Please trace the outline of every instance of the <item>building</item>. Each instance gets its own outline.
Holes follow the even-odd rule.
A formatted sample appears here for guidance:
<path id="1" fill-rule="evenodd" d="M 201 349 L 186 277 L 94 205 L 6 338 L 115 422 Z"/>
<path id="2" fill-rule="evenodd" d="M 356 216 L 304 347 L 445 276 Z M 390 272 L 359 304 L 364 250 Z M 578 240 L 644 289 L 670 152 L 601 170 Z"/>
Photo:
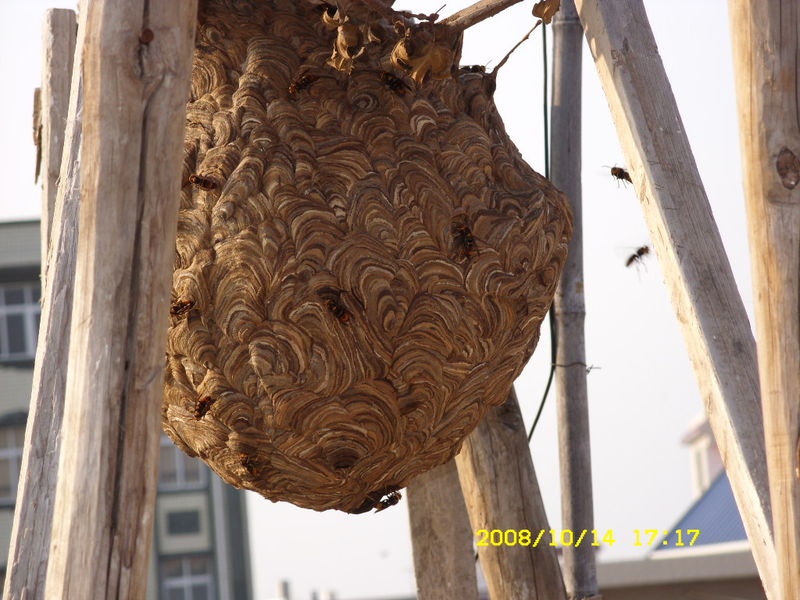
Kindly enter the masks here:
<path id="1" fill-rule="evenodd" d="M 148 592 L 149 600 L 250 600 L 252 595 L 244 492 L 224 484 L 203 462 L 187 456 L 163 435 L 161 448 L 159 482 Z M 10 538 L 33 373 L 33 366 L 40 313 L 40 242 L 38 221 L 0 223 L 0 566 L 4 576 Z"/>
<path id="2" fill-rule="evenodd" d="M 704 415 L 694 421 L 682 441 L 689 446 L 691 453 L 691 466 L 694 500 L 683 516 L 658 539 L 650 553 L 643 559 L 598 564 L 598 579 L 604 600 L 670 600 L 682 598 L 737 598 L 743 600 L 766 600 L 739 511 L 709 424 Z M 698 532 L 696 539 L 689 531 Z"/>

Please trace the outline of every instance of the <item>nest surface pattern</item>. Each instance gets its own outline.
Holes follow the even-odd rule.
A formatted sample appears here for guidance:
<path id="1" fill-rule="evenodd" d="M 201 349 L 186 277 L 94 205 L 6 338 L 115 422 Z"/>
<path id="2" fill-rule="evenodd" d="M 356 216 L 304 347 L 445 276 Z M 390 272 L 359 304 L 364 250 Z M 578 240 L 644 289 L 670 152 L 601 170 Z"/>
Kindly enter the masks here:
<path id="1" fill-rule="evenodd" d="M 571 222 L 563 195 L 525 163 L 507 136 L 492 99 L 494 79 L 480 70 L 454 67 L 451 76 L 417 83 L 388 59 L 399 35 L 386 19 L 377 19 L 361 48 L 345 48 L 357 56 L 343 73 L 329 62 L 339 33 L 328 24 L 333 9 L 304 1 L 258 0 L 215 0 L 201 3 L 188 112 L 163 411 L 163 429 L 188 455 L 200 457 L 228 483 L 304 507 L 360 512 L 419 474 L 451 459 L 490 406 L 502 403 L 535 346 L 566 255 Z M 450 48 L 458 61 L 458 39 Z"/>

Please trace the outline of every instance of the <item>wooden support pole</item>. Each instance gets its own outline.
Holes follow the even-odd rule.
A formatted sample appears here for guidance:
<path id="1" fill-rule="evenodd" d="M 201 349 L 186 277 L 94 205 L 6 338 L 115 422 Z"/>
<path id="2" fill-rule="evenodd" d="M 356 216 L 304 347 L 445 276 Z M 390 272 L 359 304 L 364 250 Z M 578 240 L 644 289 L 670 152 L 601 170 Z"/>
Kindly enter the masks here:
<path id="1" fill-rule="evenodd" d="M 758 1 L 752 0 L 729 0 L 729 9 L 737 91 L 743 168 L 755 302 L 755 314 L 767 457 L 779 580 L 776 589 L 783 600 L 800 598 L 800 314 L 800 158 L 800 128 L 796 50 L 800 40 L 800 4 L 795 0 Z"/>
<path id="2" fill-rule="evenodd" d="M 418 600 L 478 600 L 476 565 L 473 552 L 473 534 L 461 490 L 455 461 L 451 461 L 415 478 L 407 488 L 407 492 Z"/>
<path id="3" fill-rule="evenodd" d="M 164 353 L 179 195 L 185 107 L 188 96 L 197 4 L 195 0 L 94 0 L 87 4 L 82 68 L 85 94 L 81 162 L 80 230 L 61 449 L 46 586 L 46 598 L 144 598 L 153 523 L 160 434 L 158 425 L 163 387 Z"/>
<path id="4" fill-rule="evenodd" d="M 532 538 L 528 545 L 478 546 L 479 556 L 491 597 L 506 600 L 565 600 L 566 596 L 555 548 L 549 545 L 547 520 L 531 457 L 526 433 L 516 395 L 513 388 L 508 400 L 502 405 L 491 409 L 475 430 L 468 436 L 456 461 L 459 476 L 473 531 L 499 529 L 530 530 Z"/>
<path id="5" fill-rule="evenodd" d="M 685 132 L 653 35 L 641 0 L 576 0 L 576 4 L 616 126 L 617 131 L 684 337 L 715 438 L 722 455 L 759 571 L 769 599 L 776 600 L 777 567 L 773 542 L 755 342 Z"/>
<path id="6" fill-rule="evenodd" d="M 45 598 L 45 585 L 59 455 L 59 437 L 62 423 L 78 232 L 79 192 L 79 165 L 81 133 L 82 92 L 81 69 L 77 66 L 72 73 L 60 76 L 45 75 L 43 79 L 71 78 L 68 114 L 65 131 L 57 133 L 64 140 L 60 177 L 53 177 L 51 185 L 55 186 L 58 178 L 56 199 L 52 214 L 53 224 L 48 256 L 42 264 L 43 284 L 41 319 L 33 377 L 32 391 L 7 566 L 3 597 L 8 600 L 22 599 L 41 600 Z M 59 66 L 53 62 L 48 68 L 72 68 L 72 61 L 62 61 Z M 86 31 L 82 10 L 79 37 Z M 70 29 L 74 23 L 74 12 L 71 19 L 61 19 Z M 74 63 L 80 65 L 80 49 Z M 44 172 L 47 177 L 52 177 L 48 170 Z M 45 139 L 44 145 L 53 146 Z"/>
<path id="7" fill-rule="evenodd" d="M 561 9 L 554 18 L 552 127 L 551 134 L 551 181 L 568 197 L 573 217 L 573 231 L 566 263 L 561 275 L 554 302 L 557 347 L 555 376 L 560 458 L 563 527 L 576 533 L 594 530 L 591 461 L 584 326 L 585 308 L 583 265 L 581 162 L 581 77 L 583 32 L 573 0 L 562 0 Z M 598 591 L 595 560 L 595 547 L 588 543 L 563 545 L 563 575 L 568 598 L 575 600 L 597 597 Z"/>
<path id="8" fill-rule="evenodd" d="M 43 49 L 42 80 L 40 98 L 41 136 L 42 140 L 41 155 L 41 170 L 43 174 L 42 193 L 41 244 L 42 250 L 41 254 L 42 274 L 47 260 L 56 200 L 57 184 L 60 169 L 70 94 L 70 85 L 73 59 L 75 52 L 77 28 L 75 12 L 71 10 L 61 9 L 48 9 L 45 14 L 42 39 Z"/>

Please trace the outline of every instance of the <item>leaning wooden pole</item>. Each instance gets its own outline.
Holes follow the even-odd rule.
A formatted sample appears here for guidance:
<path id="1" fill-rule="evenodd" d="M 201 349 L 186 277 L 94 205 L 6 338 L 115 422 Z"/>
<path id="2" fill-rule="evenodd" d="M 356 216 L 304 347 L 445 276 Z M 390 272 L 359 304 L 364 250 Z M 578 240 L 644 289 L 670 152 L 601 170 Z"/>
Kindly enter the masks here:
<path id="1" fill-rule="evenodd" d="M 479 558 L 488 585 L 490 597 L 506 600 L 567 600 L 555 547 L 549 545 L 551 540 L 543 503 L 532 461 L 525 428 L 514 388 L 503 405 L 492 408 L 474 431 L 466 438 L 461 452 L 456 457 L 458 472 L 473 531 L 486 530 L 528 530 L 530 538 L 517 539 L 518 545 L 480 545 L 481 539 L 477 537 Z"/>
<path id="2" fill-rule="evenodd" d="M 796 53 L 800 38 L 800 4 L 795 0 L 764 2 L 752 0 L 729 0 L 729 6 L 734 58 L 746 205 L 747 209 L 755 304 L 756 331 L 775 543 L 780 581 L 776 586 L 782 599 L 800 598 L 800 313 L 800 143 L 800 105 Z"/>
<path id="3" fill-rule="evenodd" d="M 776 558 L 773 540 L 755 342 L 685 132 L 653 35 L 641 0 L 575 0 L 641 204 L 691 358 L 715 438 L 722 456 L 768 598 L 778 599 Z"/>
<path id="4" fill-rule="evenodd" d="M 42 190 L 41 243 L 42 274 L 48 257 L 48 249 L 51 237 L 59 176 L 69 103 L 72 66 L 76 43 L 77 25 L 75 11 L 63 9 L 49 9 L 45 14 L 43 29 L 43 57 L 40 108 L 42 133 L 41 154 L 41 166 L 43 177 Z"/>
<path id="5" fill-rule="evenodd" d="M 563 527 L 573 532 L 576 540 L 581 539 L 581 532 L 591 532 L 594 527 L 590 442 L 584 326 L 585 306 L 583 267 L 581 161 L 581 55 L 583 47 L 583 32 L 573 0 L 562 0 L 561 9 L 554 18 L 552 127 L 551 140 L 551 180 L 569 199 L 573 217 L 573 231 L 566 263 L 553 301 L 557 346 L 555 377 L 560 458 Z M 589 542 L 563 546 L 563 575 L 568 599 L 598 598 L 595 558 L 595 548 Z"/>
<path id="6" fill-rule="evenodd" d="M 156 487 L 159 440 L 159 421 L 172 259 L 174 255 L 186 102 L 188 97 L 197 6 L 194 0 L 95 0 L 87 4 L 86 33 L 83 45 L 84 114 L 81 159 L 81 194 L 80 231 L 62 439 L 46 587 L 46 598 L 141 598 L 145 596 Z"/>
<path id="7" fill-rule="evenodd" d="M 44 74 L 43 79 L 71 78 L 65 131 L 57 133 L 63 141 L 60 175 L 46 168 L 43 173 L 57 193 L 52 212 L 52 225 L 47 256 L 41 266 L 43 278 L 42 309 L 29 412 L 3 594 L 4 599 L 44 599 L 46 577 L 59 457 L 59 438 L 62 424 L 78 233 L 81 120 L 83 101 L 81 70 L 77 65 L 70 73 Z M 60 46 L 59 37 L 75 35 L 70 30 L 75 26 L 75 14 L 70 18 L 59 18 L 64 31 L 51 30 L 55 46 Z M 82 6 L 78 36 L 79 42 L 74 64 L 81 65 L 81 41 L 85 33 L 85 11 Z M 44 68 L 71 68 L 74 61 L 60 61 Z M 46 236 L 43 214 L 41 236 Z M 52 148 L 52 144 L 46 139 L 40 142 Z"/>
<path id="8" fill-rule="evenodd" d="M 417 590 L 417 599 L 422 600 L 478 600 L 478 591 L 473 546 L 474 538 L 462 493 L 455 461 L 452 460 L 417 477 L 408 485 L 407 492 Z"/>

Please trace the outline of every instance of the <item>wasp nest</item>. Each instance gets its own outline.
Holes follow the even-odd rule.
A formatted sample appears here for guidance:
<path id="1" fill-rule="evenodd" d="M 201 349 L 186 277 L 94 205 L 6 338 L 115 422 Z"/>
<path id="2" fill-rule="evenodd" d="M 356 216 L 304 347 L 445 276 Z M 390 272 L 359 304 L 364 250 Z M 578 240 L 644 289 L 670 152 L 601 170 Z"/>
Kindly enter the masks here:
<path id="1" fill-rule="evenodd" d="M 524 162 L 506 134 L 491 98 L 495 80 L 480 69 L 457 68 L 461 38 L 433 22 L 418 23 L 374 0 L 333 6 L 309 0 L 209 0 L 201 3 L 188 113 L 163 412 L 163 428 L 186 453 L 202 458 L 228 483 L 304 507 L 359 512 L 388 505 L 414 476 L 450 460 L 490 406 L 500 404 L 534 349 L 564 261 L 571 224 L 564 197 Z"/>

